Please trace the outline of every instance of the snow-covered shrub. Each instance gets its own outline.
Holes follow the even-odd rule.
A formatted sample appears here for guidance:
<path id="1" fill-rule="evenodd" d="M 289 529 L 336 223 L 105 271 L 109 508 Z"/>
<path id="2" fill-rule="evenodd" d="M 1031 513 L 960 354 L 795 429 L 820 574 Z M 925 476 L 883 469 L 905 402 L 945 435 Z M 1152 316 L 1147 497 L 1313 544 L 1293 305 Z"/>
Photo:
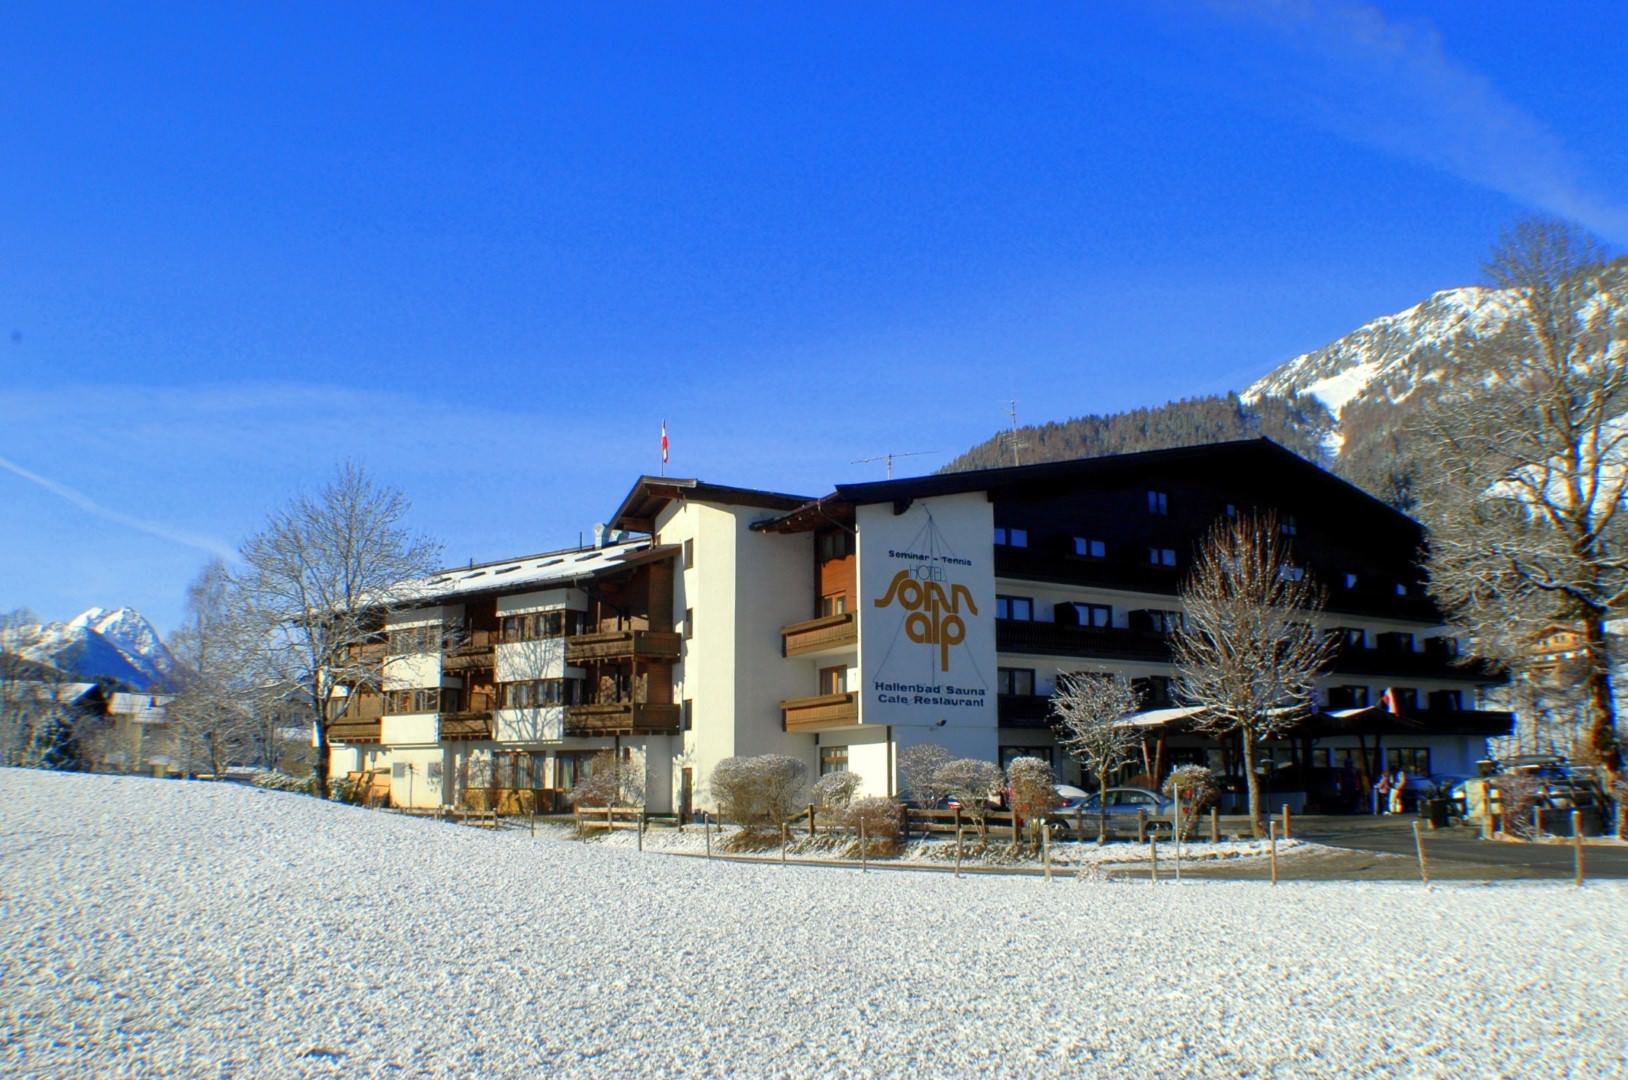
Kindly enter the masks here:
<path id="1" fill-rule="evenodd" d="M 933 773 L 932 785 L 958 803 L 962 814 L 972 819 L 981 834 L 984 830 L 991 799 L 998 798 L 1005 775 L 998 765 L 988 761 L 966 758 L 946 762 Z"/>
<path id="2" fill-rule="evenodd" d="M 255 775 L 251 781 L 253 786 L 276 791 L 310 793 L 314 791 L 314 777 L 297 777 L 287 773 L 275 770 L 266 770 Z"/>
<path id="3" fill-rule="evenodd" d="M 1055 778 L 1051 765 L 1046 761 L 1037 757 L 1025 756 L 1016 758 L 1008 765 L 1006 777 L 1011 807 L 1023 819 L 1027 821 L 1039 818 L 1057 806 Z"/>
<path id="4" fill-rule="evenodd" d="M 711 790 L 721 815 L 749 830 L 775 828 L 805 805 L 808 788 L 806 765 L 800 760 L 782 755 L 764 755 L 755 757 L 731 757 L 720 762 L 714 769 L 711 780 Z"/>
<path id="5" fill-rule="evenodd" d="M 578 780 L 570 794 L 571 801 L 576 807 L 640 806 L 644 804 L 644 772 L 641 765 L 630 760 L 619 761 L 613 752 L 607 750 L 596 754 L 588 764 L 585 776 Z"/>
<path id="6" fill-rule="evenodd" d="M 812 800 L 819 809 L 827 813 L 839 813 L 849 806 L 861 783 L 861 776 L 846 770 L 838 770 L 821 776 L 812 786 Z"/>
<path id="7" fill-rule="evenodd" d="M 1195 832 L 1200 814 L 1218 799 L 1219 788 L 1214 772 L 1204 766 L 1190 764 L 1174 768 L 1167 778 L 1163 787 L 1164 794 L 1178 801 L 1180 808 L 1183 840 L 1190 839 Z"/>
<path id="8" fill-rule="evenodd" d="M 843 823 L 854 832 L 856 841 L 863 829 L 867 855 L 890 855 L 898 853 L 903 806 L 896 800 L 878 796 L 872 796 L 851 800 L 843 814 Z"/>
<path id="9" fill-rule="evenodd" d="M 938 770 L 952 760 L 948 750 L 936 744 L 923 743 L 912 745 L 900 750 L 897 756 L 897 767 L 905 796 L 919 806 L 929 808 L 938 806 L 947 795 L 935 779 Z"/>

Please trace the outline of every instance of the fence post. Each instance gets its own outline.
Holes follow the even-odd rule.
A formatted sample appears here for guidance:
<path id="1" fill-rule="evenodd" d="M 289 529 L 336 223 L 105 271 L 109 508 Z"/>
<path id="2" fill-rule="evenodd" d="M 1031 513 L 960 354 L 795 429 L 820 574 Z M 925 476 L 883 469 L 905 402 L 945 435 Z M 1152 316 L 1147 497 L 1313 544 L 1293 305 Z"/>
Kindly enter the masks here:
<path id="1" fill-rule="evenodd" d="M 1273 819 L 1269 824 L 1269 853 L 1271 884 L 1275 886 L 1278 882 L 1277 837 L 1277 822 Z"/>
<path id="2" fill-rule="evenodd" d="M 1041 829 L 1041 841 L 1045 880 L 1050 881 L 1052 877 L 1052 867 L 1050 845 L 1050 829 L 1043 823 Z"/>
<path id="3" fill-rule="evenodd" d="M 1533 836 L 1532 838 L 1534 842 L 1541 839 L 1543 835 L 1542 808 L 1534 805 L 1533 810 Z"/>
<path id="4" fill-rule="evenodd" d="M 1145 809 L 1138 808 L 1136 817 L 1137 823 L 1137 837 L 1138 843 L 1147 843 L 1146 822 L 1147 822 Z"/>
<path id="5" fill-rule="evenodd" d="M 579 839 L 582 837 L 583 833 L 581 809 L 579 806 L 573 806 L 573 813 L 576 834 Z"/>
<path id="6" fill-rule="evenodd" d="M 1157 835 L 1149 839 L 1151 862 L 1151 874 L 1150 881 L 1155 884 L 1159 881 L 1158 873 Z"/>
<path id="7" fill-rule="evenodd" d="M 787 863 L 787 848 L 789 844 L 789 832 L 788 825 L 783 821 L 780 826 L 781 840 L 781 847 L 780 860 L 783 866 Z"/>
<path id="8" fill-rule="evenodd" d="M 1575 873 L 1574 871 L 1574 883 L 1576 887 L 1581 888 L 1584 882 L 1584 848 L 1582 834 L 1582 827 L 1581 812 L 1573 808 L 1571 815 L 1573 838 Z"/>
<path id="9" fill-rule="evenodd" d="M 1084 839 L 1083 816 L 1083 803 L 1076 806 L 1075 815 L 1075 832 L 1074 834 L 1076 841 L 1083 843 Z"/>
<path id="10" fill-rule="evenodd" d="M 703 820 L 703 827 L 706 849 L 706 858 L 712 859 L 712 832 L 709 817 Z"/>
<path id="11" fill-rule="evenodd" d="M 638 821 L 637 846 L 637 850 L 642 852 L 642 842 L 646 824 L 646 815 L 645 811 L 641 806 Z"/>
<path id="12" fill-rule="evenodd" d="M 529 826 L 530 834 L 533 838 L 535 835 L 535 823 L 536 819 L 535 804 L 533 804 L 529 817 Z"/>
<path id="13" fill-rule="evenodd" d="M 810 839 L 814 839 L 816 831 L 816 809 L 814 804 L 809 804 L 807 811 L 808 821 L 808 831 Z"/>
<path id="14" fill-rule="evenodd" d="M 859 835 L 860 857 L 862 873 L 866 870 L 867 866 L 866 852 L 867 844 L 867 839 L 864 816 L 861 816 L 859 822 Z"/>
<path id="15" fill-rule="evenodd" d="M 1283 838 L 1287 840 L 1292 838 L 1291 823 L 1291 811 L 1289 803 L 1283 803 L 1282 808 L 1283 832 Z"/>
<path id="16" fill-rule="evenodd" d="M 1412 824 L 1422 882 L 1428 886 L 1430 880 L 1427 860 L 1420 821 L 1416 818 Z"/>
<path id="17" fill-rule="evenodd" d="M 1219 843 L 1220 839 L 1220 835 L 1218 815 L 1218 807 L 1212 806 L 1210 810 L 1210 839 L 1212 843 Z"/>
<path id="18" fill-rule="evenodd" d="M 958 879 L 961 875 L 963 831 L 957 820 L 956 829 L 955 874 Z"/>
<path id="19" fill-rule="evenodd" d="M 1011 837 L 1014 848 L 1018 846 L 1020 840 L 1019 817 L 1015 807 L 1010 810 L 1011 818 Z"/>

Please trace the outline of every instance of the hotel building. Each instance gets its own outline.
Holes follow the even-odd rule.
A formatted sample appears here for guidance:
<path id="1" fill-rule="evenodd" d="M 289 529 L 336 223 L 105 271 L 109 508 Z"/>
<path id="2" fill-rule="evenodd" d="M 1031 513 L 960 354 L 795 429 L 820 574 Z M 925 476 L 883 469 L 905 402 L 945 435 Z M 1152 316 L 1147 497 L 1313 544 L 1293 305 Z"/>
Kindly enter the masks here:
<path id="1" fill-rule="evenodd" d="M 473 790 L 533 791 L 544 806 L 558 805 L 595 754 L 608 750 L 642 765 L 652 812 L 710 808 L 705 780 L 724 757 L 776 753 L 799 757 L 814 771 L 853 770 L 869 793 L 898 793 L 898 752 L 920 742 L 999 763 L 1024 753 L 1052 759 L 1061 779 L 1077 783 L 1080 771 L 1058 748 L 1046 716 L 1058 674 L 1069 671 L 1122 672 L 1141 688 L 1145 759 L 1130 771 L 1157 774 L 1188 760 L 1235 772 L 1236 745 L 1192 730 L 1193 712 L 1173 700 L 1168 630 L 1180 613 L 1179 585 L 1208 529 L 1230 514 L 1275 510 L 1298 567 L 1327 589 L 1320 623 L 1341 647 L 1319 690 L 1319 712 L 1287 738 L 1266 743 L 1256 757 L 1294 786 L 1281 800 L 1333 810 L 1356 805 L 1354 781 L 1386 768 L 1425 774 L 1470 774 L 1489 737 L 1509 732 L 1510 714 L 1477 708 L 1492 672 L 1463 658 L 1424 591 L 1416 561 L 1424 539 L 1416 522 L 1266 439 L 846 486 L 817 499 L 666 477 L 640 477 L 593 547 L 451 570 L 423 584 L 423 604 L 389 616 L 373 649 L 382 668 L 382 694 L 360 694 L 329 728 L 335 772 L 389 765 L 397 805 L 457 804 Z"/>

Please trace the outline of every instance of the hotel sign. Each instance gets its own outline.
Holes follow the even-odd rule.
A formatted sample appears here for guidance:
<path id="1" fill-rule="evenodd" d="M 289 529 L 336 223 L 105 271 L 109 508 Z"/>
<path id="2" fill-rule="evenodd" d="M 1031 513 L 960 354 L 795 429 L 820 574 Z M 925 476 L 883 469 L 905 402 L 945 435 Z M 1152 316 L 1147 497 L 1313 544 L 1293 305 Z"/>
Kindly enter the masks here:
<path id="1" fill-rule="evenodd" d="M 995 721 L 992 539 L 992 509 L 983 493 L 918 500 L 898 514 L 891 503 L 858 507 L 861 612 L 860 657 L 865 723 L 931 727 L 994 727 Z"/>

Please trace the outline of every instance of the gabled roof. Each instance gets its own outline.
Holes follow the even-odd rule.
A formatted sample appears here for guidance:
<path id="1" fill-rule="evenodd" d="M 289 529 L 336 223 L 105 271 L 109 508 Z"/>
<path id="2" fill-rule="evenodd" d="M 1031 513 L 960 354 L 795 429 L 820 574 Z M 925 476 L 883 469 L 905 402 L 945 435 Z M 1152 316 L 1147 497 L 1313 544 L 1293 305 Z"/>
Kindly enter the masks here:
<path id="1" fill-rule="evenodd" d="M 696 479 L 644 475 L 639 478 L 612 517 L 610 523 L 612 527 L 633 532 L 652 533 L 656 517 L 669 502 L 680 500 L 761 507 L 772 510 L 787 511 L 811 501 L 805 496 L 709 483 Z"/>
<path id="2" fill-rule="evenodd" d="M 799 531 L 822 521 L 851 520 L 854 506 L 886 502 L 906 503 L 921 498 L 984 491 L 994 493 L 1019 491 L 1075 482 L 1109 481 L 1146 472 L 1172 469 L 1201 462 L 1211 466 L 1219 459 L 1231 459 L 1240 468 L 1270 468 L 1297 478 L 1341 491 L 1345 496 L 1360 501 L 1395 524 L 1422 534 L 1422 528 L 1413 520 L 1367 492 L 1267 438 L 1259 438 L 1006 467 L 938 474 L 883 481 L 837 485 L 830 495 L 808 501 L 761 528 L 778 531 Z"/>
<path id="3" fill-rule="evenodd" d="M 565 586 L 577 581 L 627 570 L 643 562 L 674 558 L 679 550 L 676 545 L 652 546 L 647 538 L 610 544 L 601 547 L 577 548 L 445 570 L 428 578 L 406 584 L 395 599 L 409 603 L 425 603 L 484 594 Z"/>

